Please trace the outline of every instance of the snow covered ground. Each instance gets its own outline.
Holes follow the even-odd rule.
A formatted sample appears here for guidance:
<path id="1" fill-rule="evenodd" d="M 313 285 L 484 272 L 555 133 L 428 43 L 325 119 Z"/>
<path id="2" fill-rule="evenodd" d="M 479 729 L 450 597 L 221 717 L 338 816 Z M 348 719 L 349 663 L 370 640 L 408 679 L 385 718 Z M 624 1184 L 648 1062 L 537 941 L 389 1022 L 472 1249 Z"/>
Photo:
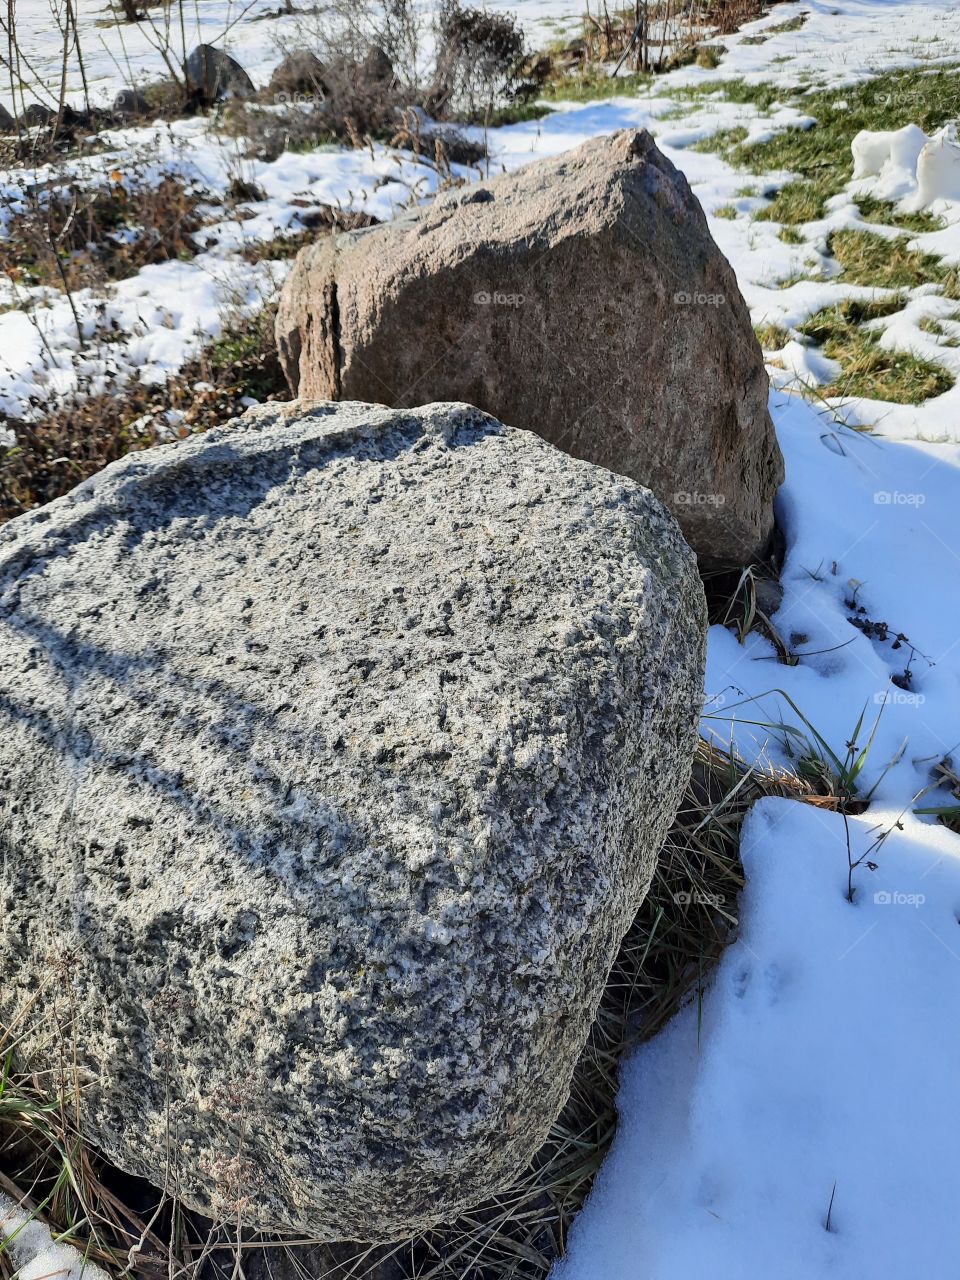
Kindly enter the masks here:
<path id="1" fill-rule="evenodd" d="M 272 163 L 244 159 L 237 141 L 212 131 L 209 120 L 198 118 L 165 125 L 123 129 L 105 136 L 111 148 L 71 167 L 70 178 L 101 184 L 114 172 L 120 181 L 157 182 L 163 174 L 177 175 L 202 194 L 217 200 L 235 177 L 261 186 L 266 199 L 244 203 L 231 217 L 211 221 L 197 237 L 203 249 L 194 258 L 153 264 L 110 287 L 74 291 L 71 304 L 61 292 L 39 287 L 31 289 L 0 275 L 0 324 L 0 412 L 15 417 L 31 417 L 30 398 L 64 394 L 79 385 L 98 392 L 118 370 L 135 371 L 145 384 L 161 384 L 206 342 L 219 336 L 226 316 L 258 310 L 277 294 L 291 263 L 266 256 L 248 262 L 244 251 L 303 228 L 302 214 L 325 204 L 387 218 L 436 189 L 437 172 L 411 154 L 379 148 L 374 152 L 331 147 L 308 153 L 285 152 Z M 12 171 L 0 176 L 0 217 L 16 204 L 27 183 L 49 179 L 50 173 Z M 80 318 L 83 344 L 77 330 L 74 308 Z"/>
<path id="2" fill-rule="evenodd" d="M 955 835 L 913 822 L 887 840 L 860 902 L 845 901 L 846 853 L 843 819 L 795 802 L 769 799 L 754 808 L 744 830 L 742 851 L 748 884 L 741 906 L 741 939 L 727 952 L 700 1014 L 691 1005 L 625 1066 L 620 1098 L 621 1130 L 587 1207 L 574 1227 L 571 1253 L 554 1271 L 555 1280 L 738 1280 L 773 1277 L 784 1280 L 907 1280 L 919 1276 L 946 1280 L 955 1275 L 960 1229 L 955 1208 L 960 1158 L 949 1114 L 960 1063 L 957 904 L 960 900 L 960 868 Z M 872 825 L 892 823 L 897 813 L 884 809 L 850 823 L 856 852 L 873 840 Z"/>
<path id="3" fill-rule="evenodd" d="M 693 1004 L 626 1066 L 620 1104 L 622 1127 L 555 1280 L 682 1280 L 694 1276 L 900 1280 L 955 1276 L 960 1227 L 954 1207 L 960 1176 L 960 1154 L 949 1121 L 960 1056 L 960 838 L 912 810 L 930 805 L 931 768 L 960 744 L 960 561 L 955 512 L 960 495 L 960 456 L 955 446 L 899 443 L 851 432 L 796 398 L 774 392 L 771 404 L 788 471 L 778 511 L 788 541 L 783 604 L 773 622 L 802 659 L 795 667 L 779 665 L 770 642 L 752 633 L 743 646 L 723 628 L 710 633 L 705 732 L 752 758 L 791 763 L 808 720 L 842 758 L 865 708 L 860 748 L 876 727 L 861 785 L 876 795 L 866 814 L 847 819 L 789 800 L 764 800 L 749 815 L 741 846 L 748 884 L 741 903 L 741 928 L 699 1010 Z M 888 641 L 870 638 L 850 622 L 854 598 L 890 627 Z M 909 664 L 915 675 L 908 691 L 891 682 Z M 847 901 L 848 867 L 852 859 L 854 899 Z"/>
<path id="4" fill-rule="evenodd" d="M 960 1150 L 950 1124 L 960 1060 L 960 838 L 916 810 L 950 799 L 932 786 L 932 769 L 960 747 L 960 348 L 940 343 L 920 322 L 939 318 L 949 334 L 957 306 L 928 284 L 908 291 L 905 309 L 878 322 L 882 345 L 935 359 L 958 380 L 952 389 L 915 407 L 867 400 L 816 403 L 796 393 L 799 385 L 826 385 L 834 375 L 824 355 L 794 335 L 773 358 L 771 409 L 787 464 L 777 515 L 785 534 L 784 599 L 772 621 L 798 661 L 784 666 L 765 637 L 711 630 L 704 734 L 735 746 L 744 758 L 792 764 L 815 729 L 841 758 L 861 716 L 860 748 L 872 738 L 860 785 L 873 799 L 865 814 L 847 819 L 786 800 L 764 800 L 748 819 L 742 849 L 748 881 L 741 907 L 741 930 L 704 998 L 635 1054 L 624 1070 L 620 1132 L 555 1280 L 736 1280 L 775 1276 L 791 1280 L 945 1280 L 958 1274 Z M 756 323 L 791 330 L 837 300 L 883 295 L 842 281 L 826 251 L 829 232 L 866 226 L 852 198 L 865 191 L 917 204 L 917 174 L 884 172 L 857 180 L 787 244 L 775 223 L 751 219 L 788 174 L 747 175 L 697 143 L 739 125 L 756 141 L 812 122 L 794 101 L 765 110 L 719 97 L 690 100 L 685 89 L 717 80 L 797 86 L 852 85 L 890 68 L 960 63 L 960 7 L 917 0 L 809 0 L 778 5 L 767 18 L 722 41 L 728 50 L 715 70 L 692 66 L 663 77 L 639 97 L 562 106 L 542 120 L 491 131 L 495 167 L 512 168 L 621 127 L 647 127 L 689 180 L 707 212 L 712 233 L 732 263 Z M 267 197 L 249 204 L 250 217 L 205 229 L 215 242 L 192 260 L 151 267 L 118 287 L 106 305 L 131 336 L 116 357 L 161 380 L 220 325 L 224 295 L 255 308 L 276 286 L 286 264 L 245 263 L 236 249 L 296 226 L 298 200 L 339 204 L 386 216 L 431 188 L 437 176 L 412 155 L 375 148 L 372 153 L 332 149 L 242 164 Z M 79 349 L 69 308 L 57 301 L 28 317 L 20 309 L 0 313 L 0 408 L 14 415 L 43 383 L 67 388 L 93 356 Z M 201 119 L 162 129 L 162 161 L 212 193 L 221 190 L 240 164 L 234 144 Z M 261 82 L 279 55 L 268 49 L 285 18 L 235 26 L 233 48 Z M 913 236 L 910 245 L 960 263 L 960 202 L 940 201 L 945 227 Z M 533 22 L 570 17 L 568 0 L 520 0 Z M 117 162 L 148 138 L 131 129 L 115 136 Z M 805 12 L 803 26 L 749 42 Z M 91 328 L 102 298 L 78 300 Z M 210 3 L 203 18 L 222 25 L 228 6 Z M 112 73 L 107 57 L 95 70 L 106 87 Z"/>
<path id="5" fill-rule="evenodd" d="M 92 105 L 109 105 L 119 85 L 135 84 L 169 75 L 167 57 L 172 57 L 177 68 L 188 50 L 203 42 L 224 48 L 239 61 L 259 88 L 288 49 L 311 43 L 329 20 L 329 6 L 297 2 L 288 14 L 284 0 L 204 0 L 182 6 L 183 26 L 179 6 L 147 6 L 148 22 L 116 24 L 115 9 L 108 3 L 75 3 L 83 67 L 73 53 L 68 57 L 67 100 L 74 106 L 83 105 L 85 77 Z M 63 57 L 66 0 L 22 0 L 0 13 L 0 50 L 6 52 L 8 33 L 13 29 L 27 60 L 20 67 L 26 96 L 54 106 L 57 100 Z M 488 8 L 516 13 L 535 48 L 578 25 L 584 6 L 577 0 L 491 0 Z M 7 74 L 0 76 L 0 103 L 14 110 Z M 428 0 L 420 0 L 426 12 L 432 7 Z M 22 100 L 18 90 L 16 102 L 18 109 Z"/>

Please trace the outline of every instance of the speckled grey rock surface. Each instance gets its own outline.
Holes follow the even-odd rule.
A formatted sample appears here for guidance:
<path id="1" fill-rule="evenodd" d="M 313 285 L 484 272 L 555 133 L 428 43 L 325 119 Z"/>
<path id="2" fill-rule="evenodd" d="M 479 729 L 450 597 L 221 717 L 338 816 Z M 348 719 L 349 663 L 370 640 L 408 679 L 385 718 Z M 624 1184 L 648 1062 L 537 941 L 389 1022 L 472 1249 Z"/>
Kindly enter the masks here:
<path id="1" fill-rule="evenodd" d="M 458 404 L 401 412 L 361 404 L 262 407 L 201 438 L 125 458 L 59 501 L 0 529 L 0 1019 L 27 1007 L 24 1046 L 49 1063 L 58 1021 L 80 1067 L 86 1133 L 124 1168 L 173 1187 L 197 1209 L 332 1239 L 393 1239 L 447 1219 L 506 1183 L 537 1149 L 561 1107 L 619 941 L 646 893 L 656 855 L 689 771 L 702 683 L 705 607 L 694 561 L 673 520 L 645 489 Z"/>

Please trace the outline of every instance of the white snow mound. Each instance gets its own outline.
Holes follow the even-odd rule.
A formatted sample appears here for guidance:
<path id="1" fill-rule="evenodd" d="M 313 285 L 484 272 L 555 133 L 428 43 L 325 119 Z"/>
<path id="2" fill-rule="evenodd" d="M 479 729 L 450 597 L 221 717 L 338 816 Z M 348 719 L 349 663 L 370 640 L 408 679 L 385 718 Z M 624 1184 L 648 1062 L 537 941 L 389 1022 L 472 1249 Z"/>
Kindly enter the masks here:
<path id="1" fill-rule="evenodd" d="M 851 144 L 855 181 L 873 180 L 872 189 L 881 199 L 909 199 L 909 208 L 927 209 L 939 201 L 960 202 L 960 142 L 955 124 L 949 123 L 930 138 L 914 123 L 893 131 L 860 131 Z"/>
<path id="2" fill-rule="evenodd" d="M 906 170 L 915 179 L 919 157 L 929 138 L 920 127 L 914 124 L 909 124 L 898 130 L 892 131 L 861 131 L 854 137 L 851 147 L 854 163 L 854 179 L 880 176 L 890 169 Z"/>
<path id="3" fill-rule="evenodd" d="M 938 199 L 949 200 L 960 200 L 960 146 L 955 125 L 949 123 L 937 133 L 923 148 L 918 157 L 916 173 L 917 178 L 919 203 L 922 208 L 928 206 Z"/>

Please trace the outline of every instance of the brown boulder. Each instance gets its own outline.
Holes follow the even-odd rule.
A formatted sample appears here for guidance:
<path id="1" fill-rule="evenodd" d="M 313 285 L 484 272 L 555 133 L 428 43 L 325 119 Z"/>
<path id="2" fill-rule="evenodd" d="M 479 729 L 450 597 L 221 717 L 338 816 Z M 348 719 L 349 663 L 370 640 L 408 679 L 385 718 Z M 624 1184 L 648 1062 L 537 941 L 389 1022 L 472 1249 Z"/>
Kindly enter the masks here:
<path id="1" fill-rule="evenodd" d="M 392 62 L 387 54 L 381 46 L 374 44 L 369 46 L 360 67 L 361 73 L 365 79 L 372 83 L 389 85 L 395 80 L 395 74 Z"/>
<path id="2" fill-rule="evenodd" d="M 372 229 L 329 237 L 301 252 L 283 292 L 276 326 L 281 355 L 291 388 L 304 402 L 342 398 L 409 407 L 435 401 L 467 401 L 515 426 L 531 429 L 566 452 L 645 483 L 671 508 L 704 568 L 743 564 L 763 554 L 773 528 L 772 499 L 783 477 L 783 463 L 767 408 L 768 382 L 760 349 L 732 270 L 711 237 L 702 211 L 682 174 L 660 153 L 649 134 L 625 131 L 477 186 L 448 192 L 422 211 Z"/>
<path id="3" fill-rule="evenodd" d="M 314 52 L 306 48 L 296 48 L 287 53 L 273 72 L 268 87 L 268 97 L 272 97 L 274 101 L 283 101 L 291 95 L 305 95 L 323 97 L 326 93 L 324 64 Z"/>

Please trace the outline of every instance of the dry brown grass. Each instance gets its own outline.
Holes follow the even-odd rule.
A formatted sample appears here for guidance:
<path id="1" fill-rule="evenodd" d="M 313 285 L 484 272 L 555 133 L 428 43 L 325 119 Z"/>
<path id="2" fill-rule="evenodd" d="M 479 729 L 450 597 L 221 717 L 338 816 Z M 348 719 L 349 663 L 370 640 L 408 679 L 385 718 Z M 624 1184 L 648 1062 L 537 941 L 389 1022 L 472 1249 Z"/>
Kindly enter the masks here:
<path id="1" fill-rule="evenodd" d="M 73 291 L 131 277 L 145 266 L 178 258 L 193 257 L 198 251 L 192 235 L 203 226 L 202 204 L 211 202 L 170 174 L 156 184 L 144 185 L 118 171 L 111 174 L 107 184 L 90 190 L 71 183 L 12 202 L 13 213 L 7 236 L 0 240 L 0 270 L 21 285 L 39 285 Z"/>
<path id="2" fill-rule="evenodd" d="M 701 45 L 702 39 L 715 33 L 730 34 L 743 24 L 760 16 L 762 9 L 760 0 L 654 0 L 644 6 L 618 4 L 611 7 L 602 1 L 585 17 L 583 31 L 583 52 L 586 62 L 615 63 L 623 56 L 636 71 L 661 72 L 694 59 L 706 66 L 716 67 L 726 50 L 720 46 Z"/>
<path id="3" fill-rule="evenodd" d="M 10 422 L 17 436 L 16 447 L 0 450 L 0 523 L 59 497 L 124 454 L 217 425 L 244 412 L 243 398 L 251 396 L 259 400 L 287 398 L 288 393 L 279 364 L 274 335 L 275 307 L 266 307 L 256 318 L 238 322 L 184 367 L 176 378 L 161 386 L 144 386 L 135 380 L 119 382 L 94 396 L 83 390 L 35 422 Z M 167 411 L 173 409 L 185 415 L 174 428 L 168 424 Z"/>

